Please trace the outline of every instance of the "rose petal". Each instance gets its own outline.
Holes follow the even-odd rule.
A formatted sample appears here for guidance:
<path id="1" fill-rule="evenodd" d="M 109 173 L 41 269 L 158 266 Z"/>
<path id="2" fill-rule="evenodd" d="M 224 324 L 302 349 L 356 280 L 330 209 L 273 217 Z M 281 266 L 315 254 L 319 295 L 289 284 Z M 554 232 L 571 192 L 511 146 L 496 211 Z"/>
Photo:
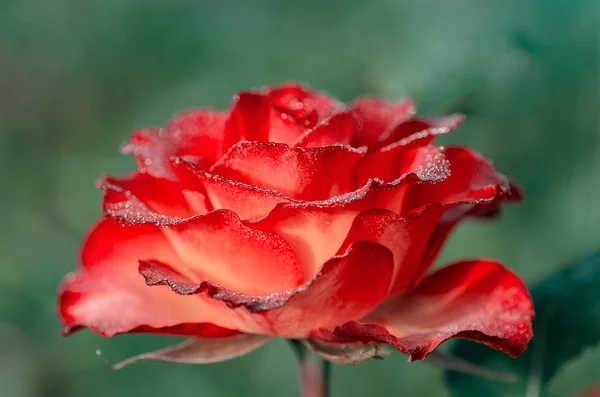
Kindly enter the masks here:
<path id="1" fill-rule="evenodd" d="M 196 338 L 187 340 L 177 345 L 154 351 L 134 356 L 111 366 L 111 370 L 118 370 L 133 363 L 141 361 L 159 361 L 192 364 L 203 364 L 220 362 L 235 358 L 249 353 L 265 345 L 271 338 L 258 335 L 250 335 L 246 334 L 227 338 Z"/>
<path id="2" fill-rule="evenodd" d="M 332 332 L 322 329 L 311 332 L 311 338 L 331 343 L 385 343 L 393 345 L 402 352 L 411 354 L 410 360 L 421 360 L 446 340 L 455 337 L 477 341 L 515 357 L 522 354 L 532 336 L 531 321 L 534 315 L 532 302 L 525 286 L 517 276 L 497 262 L 486 260 L 476 260 L 456 263 L 428 276 L 418 288 L 408 295 L 398 297 L 388 301 L 359 322 L 349 322 L 337 328 Z"/>
<path id="3" fill-rule="evenodd" d="M 279 205 L 265 218 L 257 222 L 252 222 L 252 227 L 269 232 L 276 233 L 286 241 L 296 254 L 306 279 L 313 276 L 324 262 L 337 253 L 353 221 L 359 210 L 336 207 L 331 208 L 312 206 L 303 207 L 292 205 Z"/>
<path id="4" fill-rule="evenodd" d="M 296 201 L 275 191 L 261 188 L 221 177 L 217 175 L 213 175 L 201 170 L 189 163 L 179 160 L 174 168 L 179 180 L 191 191 L 199 191 L 204 192 L 210 203 L 210 207 L 216 210 L 221 209 L 233 210 L 241 219 L 251 219 L 261 217 L 268 213 L 279 203 L 283 203 Z"/>
<path id="5" fill-rule="evenodd" d="M 194 162 L 198 167 L 207 168 L 202 165 L 213 163 L 223 155 L 227 149 L 224 145 L 224 133 L 225 123 L 228 117 L 227 112 L 218 111 L 211 109 L 194 109 L 182 113 L 173 118 L 164 128 L 166 134 L 169 140 L 177 144 L 180 149 L 177 153 L 172 154 L 189 158 L 207 159 L 205 162 Z"/>
<path id="6" fill-rule="evenodd" d="M 182 222 L 185 218 L 163 215 L 154 211 L 146 206 L 145 204 L 135 197 L 108 189 L 105 194 L 103 207 L 104 215 L 113 219 L 122 225 L 126 226 L 131 225 L 135 225 L 150 224 L 158 226 L 166 226 Z"/>
<path id="7" fill-rule="evenodd" d="M 227 150 L 232 146 L 237 143 L 244 140 L 253 141 L 268 141 L 269 119 L 271 110 L 266 96 L 258 92 L 242 92 L 234 98 L 234 102 L 228 119 L 225 125 L 225 149 Z"/>
<path id="8" fill-rule="evenodd" d="M 332 98 L 296 84 L 287 84 L 282 86 L 240 93 L 235 99 L 225 130 L 228 148 L 243 140 L 250 141 L 273 142 L 292 144 L 309 129 L 311 129 L 343 107 L 339 102 Z"/>
<path id="9" fill-rule="evenodd" d="M 280 236 L 252 228 L 243 224 L 235 213 L 225 210 L 218 210 L 163 229 L 161 229 L 185 265 L 177 270 L 194 280 L 201 281 L 208 279 L 227 288 L 250 294 L 268 294 L 280 292 L 296 287 L 302 283 L 303 275 L 294 253 L 289 246 Z M 155 259 L 151 255 L 143 258 Z"/>
<path id="10" fill-rule="evenodd" d="M 349 111 L 345 111 L 337 114 L 325 120 L 301 136 L 294 146 L 302 146 L 308 148 L 313 148 L 317 147 L 335 145 L 335 144 L 350 145 L 354 137 L 357 126 L 357 121 L 353 112 Z"/>
<path id="11" fill-rule="evenodd" d="M 375 97 L 362 97 L 350 104 L 350 109 L 357 115 L 358 121 L 357 133 L 353 142 L 353 146 L 357 147 L 364 146 L 372 147 L 378 144 L 379 138 L 387 132 L 392 130 L 398 125 L 412 118 L 416 111 L 415 103 L 410 99 L 404 99 L 397 102 L 388 101 Z"/>
<path id="12" fill-rule="evenodd" d="M 316 148 L 289 147 L 284 144 L 257 142 L 239 142 L 224 157 L 211 168 L 210 172 L 225 178 L 266 189 L 271 189 L 293 198 L 301 200 L 322 200 L 340 194 L 348 192 L 354 189 L 354 168 L 362 156 L 362 151 L 342 146 L 332 146 Z"/>
<path id="13" fill-rule="evenodd" d="M 135 131 L 128 142 L 121 147 L 121 151 L 125 154 L 131 154 L 135 156 L 139 168 L 141 172 L 147 172 L 156 177 L 169 178 L 171 174 L 167 160 L 168 158 L 177 149 L 169 141 L 162 138 L 158 128 L 143 128 Z"/>
<path id="14" fill-rule="evenodd" d="M 154 261 L 144 261 L 140 263 L 140 271 L 149 286 L 165 285 L 179 294 L 187 295 L 205 292 L 208 296 L 224 302 L 231 308 L 244 307 L 254 317 L 246 317 L 244 332 L 263 332 L 281 337 L 304 338 L 312 328 L 333 326 L 349 319 L 358 319 L 370 312 L 382 301 L 388 290 L 393 268 L 393 260 L 390 250 L 375 243 L 360 241 L 353 244 L 344 255 L 334 257 L 325 263 L 314 277 L 299 287 L 280 293 L 264 295 L 251 295 L 228 289 L 209 281 L 195 283 L 169 265 Z M 269 324 L 267 332 L 263 325 L 265 320 Z"/>
<path id="15" fill-rule="evenodd" d="M 118 219 L 122 223 L 143 223 L 135 213 L 141 211 L 147 212 L 146 216 L 154 214 L 170 218 L 186 218 L 210 210 L 203 194 L 198 191 L 190 191 L 184 188 L 179 184 L 168 179 L 152 177 L 151 175 L 137 172 L 130 176 L 117 178 L 109 176 L 102 178 L 98 183 L 98 187 L 104 191 L 103 208 L 106 214 Z"/>
<path id="16" fill-rule="evenodd" d="M 210 323 L 183 323 L 178 325 L 156 328 L 145 325 L 139 326 L 127 332 L 128 333 L 148 333 L 169 335 L 178 336 L 186 336 L 208 338 L 225 338 L 241 334 L 241 332 L 237 330 L 220 327 Z"/>
<path id="17" fill-rule="evenodd" d="M 175 117 L 163 129 L 149 128 L 136 131 L 128 142 L 121 148 L 124 153 L 135 155 L 137 160 L 140 172 L 149 174 L 156 177 L 171 178 L 170 157 L 175 156 L 184 157 L 201 168 L 206 168 L 222 155 L 226 149 L 223 137 L 227 113 L 217 111 L 210 109 L 198 109 L 183 113 Z"/>
<path id="18" fill-rule="evenodd" d="M 441 203 L 452 204 L 488 204 L 494 201 L 497 196 L 507 194 L 510 190 L 510 184 L 507 178 L 496 170 L 492 163 L 480 154 L 471 150 L 458 147 L 450 147 L 445 150 L 445 155 L 450 167 L 450 175 L 444 180 L 436 184 L 424 184 L 416 185 L 408 192 L 403 204 L 402 213 L 417 213 L 428 206 Z"/>
<path id="19" fill-rule="evenodd" d="M 399 124 L 394 129 L 389 129 L 380 137 L 378 143 L 372 149 L 388 148 L 388 150 L 393 149 L 412 147 L 431 144 L 437 136 L 449 133 L 458 128 L 464 120 L 464 116 L 460 114 L 454 114 L 438 120 L 412 119 Z"/>
<path id="20" fill-rule="evenodd" d="M 358 176 L 358 183 L 361 185 L 370 178 L 378 178 L 384 181 L 391 181 L 398 177 L 403 171 L 403 167 L 410 166 L 411 162 L 419 160 L 419 156 L 430 156 L 430 161 L 434 161 L 434 155 L 440 158 L 441 149 L 434 146 L 430 145 L 437 135 L 451 131 L 451 128 L 446 126 L 440 126 L 415 133 L 390 145 L 384 146 L 380 149 L 369 152 L 363 158 L 359 167 Z M 449 119 L 447 122 L 455 126 L 457 122 Z M 447 162 L 445 166 L 447 169 Z"/>
<path id="21" fill-rule="evenodd" d="M 525 200 L 525 195 L 521 187 L 512 180 L 508 180 L 509 185 L 507 190 L 504 184 L 502 189 L 498 188 L 496 197 L 490 204 L 482 205 L 473 205 L 468 214 L 469 215 L 484 219 L 493 219 L 499 215 L 502 205 L 509 203 L 519 203 Z"/>
<path id="22" fill-rule="evenodd" d="M 439 147 L 432 145 L 428 145 L 405 150 L 400 153 L 393 150 L 388 151 L 384 150 L 376 152 L 368 153 L 362 158 L 359 164 L 357 174 L 358 185 L 361 186 L 369 180 L 376 178 L 385 182 L 390 182 L 395 180 L 402 176 L 411 172 L 417 173 L 421 179 L 435 181 L 444 179 L 450 175 L 449 163 L 443 150 Z"/>
<path id="23" fill-rule="evenodd" d="M 290 145 L 299 139 L 305 132 L 305 128 L 294 119 L 286 113 L 271 107 L 268 116 L 268 135 L 267 142 L 275 142 Z"/>
<path id="24" fill-rule="evenodd" d="M 138 258 L 149 257 L 175 264 L 179 262 L 178 257 L 162 234 L 159 228 L 150 225 L 122 226 L 112 219 L 105 219 L 97 225 L 87 238 L 81 257 L 81 266 L 76 273 L 67 276 L 61 286 L 59 300 L 59 312 L 67 334 L 83 327 L 87 327 L 99 334 L 109 336 L 127 332 L 151 332 L 190 335 L 229 336 L 235 333 L 235 323 L 230 320 L 225 306 L 204 297 L 183 297 L 161 290 L 148 288 L 140 278 L 138 272 Z"/>
<path id="25" fill-rule="evenodd" d="M 306 129 L 314 128 L 320 122 L 327 119 L 340 110 L 344 109 L 344 105 L 334 98 L 305 86 L 295 83 L 288 83 L 281 86 L 272 88 L 268 94 L 271 105 L 294 119 L 296 123 Z M 269 139 L 273 142 L 284 142 L 274 139 Z"/>
<path id="26" fill-rule="evenodd" d="M 385 246 L 393 253 L 394 261 L 394 271 L 390 288 L 389 294 L 394 295 L 402 291 L 406 288 L 421 265 L 423 256 L 427 254 L 428 242 L 445 210 L 441 207 L 434 207 L 416 217 L 402 217 L 388 210 L 382 209 L 367 210 L 360 213 L 354 220 L 346 238 L 340 249 L 342 252 L 355 241 L 362 240 L 371 241 Z"/>

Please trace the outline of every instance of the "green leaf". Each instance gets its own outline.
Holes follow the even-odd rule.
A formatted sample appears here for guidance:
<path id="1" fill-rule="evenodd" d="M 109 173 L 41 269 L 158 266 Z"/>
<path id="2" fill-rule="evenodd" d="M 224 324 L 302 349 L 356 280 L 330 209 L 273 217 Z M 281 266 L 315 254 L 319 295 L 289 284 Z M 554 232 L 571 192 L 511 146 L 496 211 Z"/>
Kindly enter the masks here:
<path id="1" fill-rule="evenodd" d="M 546 390 L 548 383 L 563 364 L 581 354 L 585 348 L 598 344 L 600 338 L 600 250 L 583 261 L 572 264 L 531 288 L 536 310 L 536 319 L 534 323 L 534 337 L 526 353 L 518 359 L 513 359 L 484 346 L 465 341 L 458 341 L 453 350 L 453 354 L 478 365 L 501 371 L 520 374 L 520 381 L 515 383 L 495 382 L 452 371 L 446 371 L 446 382 L 454 396 L 500 396 L 504 397 L 517 396 L 535 397 L 549 395 Z"/>

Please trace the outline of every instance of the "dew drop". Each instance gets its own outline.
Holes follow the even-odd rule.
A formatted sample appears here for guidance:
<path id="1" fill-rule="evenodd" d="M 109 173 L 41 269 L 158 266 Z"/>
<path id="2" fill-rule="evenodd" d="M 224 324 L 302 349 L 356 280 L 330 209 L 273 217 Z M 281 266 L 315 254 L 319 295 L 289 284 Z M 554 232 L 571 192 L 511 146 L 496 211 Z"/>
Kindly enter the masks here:
<path id="1" fill-rule="evenodd" d="M 304 105 L 304 104 L 296 99 L 295 99 L 291 101 L 289 105 L 290 109 L 295 110 L 299 110 L 303 109 Z"/>

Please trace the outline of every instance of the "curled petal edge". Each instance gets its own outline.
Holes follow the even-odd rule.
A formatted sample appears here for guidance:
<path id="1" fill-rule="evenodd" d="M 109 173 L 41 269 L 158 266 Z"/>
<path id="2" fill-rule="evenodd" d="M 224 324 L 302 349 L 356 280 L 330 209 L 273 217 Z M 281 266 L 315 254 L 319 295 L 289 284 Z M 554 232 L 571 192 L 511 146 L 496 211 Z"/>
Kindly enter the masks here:
<path id="1" fill-rule="evenodd" d="M 272 338 L 260 335 L 246 334 L 224 338 L 192 338 L 174 346 L 134 356 L 110 366 L 110 370 L 118 370 L 128 365 L 142 361 L 158 361 L 191 364 L 204 364 L 220 362 L 239 357 L 258 349 L 268 343 Z"/>

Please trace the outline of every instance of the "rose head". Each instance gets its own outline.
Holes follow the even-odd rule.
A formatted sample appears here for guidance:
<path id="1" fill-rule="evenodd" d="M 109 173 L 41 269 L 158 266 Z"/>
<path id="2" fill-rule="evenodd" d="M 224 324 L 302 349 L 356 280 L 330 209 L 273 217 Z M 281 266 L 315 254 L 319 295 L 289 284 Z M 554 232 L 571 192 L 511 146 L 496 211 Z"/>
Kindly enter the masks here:
<path id="1" fill-rule="evenodd" d="M 319 92 L 294 84 L 237 94 L 229 112 L 206 109 L 191 110 L 174 118 L 165 127 L 137 130 L 122 151 L 135 155 L 139 169 L 127 177 L 104 177 L 98 184 L 104 192 L 104 218 L 93 228 L 84 245 L 78 270 L 64 279 L 59 298 L 59 311 L 67 334 L 84 327 L 108 337 L 124 333 L 146 332 L 194 337 L 183 345 L 138 357 L 187 362 L 209 362 L 233 357 L 258 347 L 272 337 L 300 339 L 324 357 L 337 362 L 354 362 L 375 356 L 380 345 L 390 344 L 413 359 L 423 359 L 446 339 L 457 337 L 477 341 L 515 357 L 523 353 L 532 335 L 533 308 L 529 294 L 519 278 L 496 261 L 479 259 L 457 262 L 431 274 L 431 266 L 452 229 L 467 216 L 492 217 L 503 203 L 520 200 L 520 193 L 488 160 L 471 150 L 458 147 L 441 148 L 432 144 L 437 136 L 454 130 L 463 119 L 458 114 L 435 121 L 416 118 L 412 100 L 392 102 L 372 97 L 361 98 L 347 106 Z"/>

